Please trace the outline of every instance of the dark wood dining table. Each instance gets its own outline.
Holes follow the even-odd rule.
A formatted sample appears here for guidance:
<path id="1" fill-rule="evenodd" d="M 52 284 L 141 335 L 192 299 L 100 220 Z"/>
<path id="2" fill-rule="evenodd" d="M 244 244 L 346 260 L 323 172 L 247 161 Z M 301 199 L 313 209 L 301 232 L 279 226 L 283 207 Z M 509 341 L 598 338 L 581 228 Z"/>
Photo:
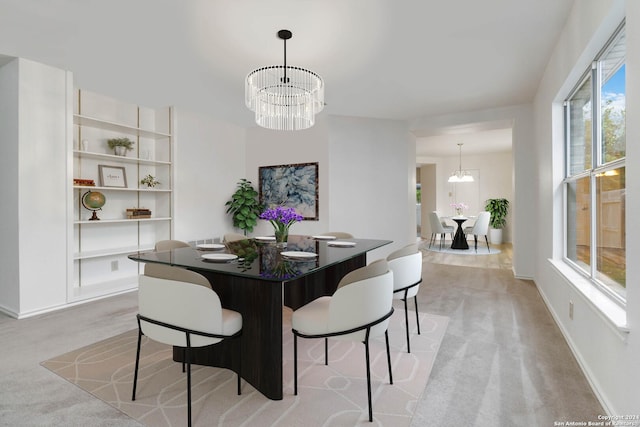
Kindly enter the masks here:
<path id="1" fill-rule="evenodd" d="M 195 364 L 228 368 L 237 372 L 241 368 L 241 377 L 270 399 L 279 400 L 283 398 L 283 329 L 282 325 L 283 305 L 294 310 L 321 296 L 333 294 L 341 278 L 349 272 L 366 265 L 366 253 L 393 242 L 388 240 L 364 239 L 342 239 L 338 242 L 352 242 L 354 246 L 331 246 L 338 241 L 322 240 L 309 236 L 290 235 L 286 248 L 279 247 L 273 242 L 261 242 L 255 239 L 247 239 L 229 243 L 219 251 L 205 251 L 190 247 L 161 252 L 140 252 L 128 256 L 132 260 L 145 263 L 157 263 L 181 267 L 198 272 L 207 278 L 220 298 L 223 307 L 240 312 L 243 317 L 243 330 L 241 338 L 241 359 L 238 359 L 234 340 L 225 340 L 213 346 L 198 348 L 192 353 L 191 362 Z M 214 253 L 234 254 L 239 257 L 231 261 L 217 262 L 204 259 L 203 255 Z M 296 259 L 284 256 L 281 252 L 305 252 L 310 258 Z M 175 361 L 184 361 L 184 352 L 179 348 L 174 348 L 173 357 Z"/>

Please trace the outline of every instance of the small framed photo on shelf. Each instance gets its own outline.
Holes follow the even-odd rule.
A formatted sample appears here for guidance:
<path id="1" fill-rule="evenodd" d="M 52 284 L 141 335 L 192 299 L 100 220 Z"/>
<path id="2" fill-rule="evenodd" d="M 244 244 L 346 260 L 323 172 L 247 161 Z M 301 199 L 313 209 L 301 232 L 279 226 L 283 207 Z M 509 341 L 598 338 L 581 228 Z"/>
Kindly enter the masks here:
<path id="1" fill-rule="evenodd" d="M 100 186 L 105 187 L 127 188 L 126 172 L 124 167 L 103 165 L 98 165 L 99 171 L 99 176 Z"/>

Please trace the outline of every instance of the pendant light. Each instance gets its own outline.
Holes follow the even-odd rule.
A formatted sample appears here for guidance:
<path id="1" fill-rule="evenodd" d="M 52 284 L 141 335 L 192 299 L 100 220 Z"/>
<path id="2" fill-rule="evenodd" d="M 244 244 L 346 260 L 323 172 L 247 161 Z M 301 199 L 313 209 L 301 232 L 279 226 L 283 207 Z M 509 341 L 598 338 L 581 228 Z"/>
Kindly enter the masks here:
<path id="1" fill-rule="evenodd" d="M 315 121 L 315 115 L 324 108 L 324 83 L 322 78 L 314 72 L 298 67 L 287 65 L 286 50 L 286 42 L 293 36 L 290 30 L 279 30 L 277 36 L 284 41 L 284 65 L 266 66 L 255 70 L 248 74 L 245 81 L 245 102 L 247 107 L 255 113 L 255 120 L 258 125 L 265 128 L 276 130 L 300 130 L 312 127 Z"/>
<path id="2" fill-rule="evenodd" d="M 459 149 L 459 169 L 453 172 L 449 178 L 447 182 L 452 183 L 474 182 L 474 178 L 469 172 L 462 169 L 461 160 L 461 151 L 463 143 L 458 143 Z"/>

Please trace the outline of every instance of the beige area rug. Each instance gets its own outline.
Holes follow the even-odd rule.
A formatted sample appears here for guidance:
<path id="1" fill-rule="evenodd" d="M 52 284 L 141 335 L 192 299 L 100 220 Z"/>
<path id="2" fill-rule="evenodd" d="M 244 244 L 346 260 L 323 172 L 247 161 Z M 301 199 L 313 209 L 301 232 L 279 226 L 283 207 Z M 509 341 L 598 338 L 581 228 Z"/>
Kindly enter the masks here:
<path id="1" fill-rule="evenodd" d="M 291 310 L 285 309 L 283 313 L 283 370 L 284 396 L 282 401 L 269 400 L 247 383 L 242 381 L 242 395 L 236 395 L 236 374 L 230 370 L 192 365 L 193 424 L 197 426 L 335 426 L 372 425 L 368 422 L 364 344 L 329 340 L 329 366 L 324 366 L 324 340 L 298 339 L 299 395 L 293 396 L 293 338 L 290 325 Z M 131 395 L 137 336 L 134 330 L 45 361 L 43 366 L 147 426 L 186 426 L 186 378 L 180 363 L 172 361 L 172 348 L 144 338 L 143 343 L 136 401 L 131 402 Z M 412 354 L 407 354 L 404 324 L 404 311 L 401 301 L 394 301 L 395 312 L 391 319 L 389 333 L 394 384 L 389 384 L 384 337 L 370 341 L 372 371 L 373 425 L 409 426 L 417 401 L 423 392 L 448 323 L 448 317 L 420 313 L 421 335 L 417 335 L 414 311 L 409 312 Z"/>

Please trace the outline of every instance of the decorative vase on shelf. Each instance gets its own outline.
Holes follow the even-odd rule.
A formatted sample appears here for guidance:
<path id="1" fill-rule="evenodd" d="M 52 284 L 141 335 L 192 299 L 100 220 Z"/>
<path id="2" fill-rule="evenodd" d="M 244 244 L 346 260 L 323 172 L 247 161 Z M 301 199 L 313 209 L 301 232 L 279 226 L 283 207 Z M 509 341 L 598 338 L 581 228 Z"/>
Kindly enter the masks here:
<path id="1" fill-rule="evenodd" d="M 114 149 L 114 151 L 115 155 L 120 156 L 126 156 L 127 148 L 123 146 L 116 146 Z"/>

